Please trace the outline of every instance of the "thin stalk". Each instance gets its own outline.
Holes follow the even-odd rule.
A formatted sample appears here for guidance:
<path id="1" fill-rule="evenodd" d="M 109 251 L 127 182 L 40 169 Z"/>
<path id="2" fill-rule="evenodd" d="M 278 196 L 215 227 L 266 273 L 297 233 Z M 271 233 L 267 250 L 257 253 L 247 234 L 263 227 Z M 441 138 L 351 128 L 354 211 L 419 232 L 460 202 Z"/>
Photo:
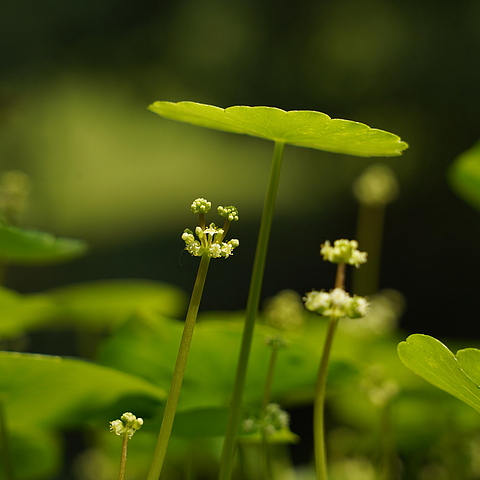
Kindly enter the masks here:
<path id="1" fill-rule="evenodd" d="M 278 350 L 274 345 L 272 347 L 267 374 L 262 402 L 262 418 L 266 417 L 266 411 L 271 399 L 271 394 L 273 379 Z M 267 437 L 264 431 L 262 431 L 261 450 L 264 475 L 264 480 L 273 480 L 273 474 L 269 449 Z"/>
<path id="2" fill-rule="evenodd" d="M 240 421 L 242 400 L 248 363 L 255 322 L 259 304 L 269 239 L 273 217 L 274 207 L 279 180 L 284 146 L 283 142 L 275 142 L 273 157 L 268 187 L 265 199 L 255 257 L 245 315 L 245 323 L 241 348 L 230 406 L 229 417 L 223 447 L 220 466 L 219 480 L 230 480 L 232 472 L 238 426 Z"/>
<path id="3" fill-rule="evenodd" d="M 353 278 L 353 286 L 352 291 L 360 295 L 371 295 L 377 292 L 379 287 L 380 267 L 381 251 L 384 228 L 385 206 L 370 206 L 360 202 L 356 238 L 363 250 L 369 252 L 367 264 L 360 269 L 354 269 Z"/>
<path id="4" fill-rule="evenodd" d="M 273 376 L 277 357 L 278 349 L 274 347 L 272 347 L 267 374 L 265 385 L 263 398 L 262 403 L 262 412 L 265 416 L 267 406 L 270 402 L 271 398 L 271 393 L 273 381 Z"/>
<path id="5" fill-rule="evenodd" d="M 148 475 L 147 480 L 158 480 L 162 469 L 174 421 L 184 375 L 195 324 L 200 303 L 204 287 L 210 259 L 209 254 L 203 254 L 200 263 L 187 314 L 176 363 L 160 431 L 151 466 Z"/>
<path id="6" fill-rule="evenodd" d="M 328 480 L 326 457 L 325 435 L 324 420 L 324 412 L 327 374 L 329 357 L 334 335 L 338 321 L 338 317 L 330 317 L 327 335 L 324 346 L 315 389 L 314 412 L 313 426 L 314 428 L 314 445 L 317 480 Z"/>
<path id="7" fill-rule="evenodd" d="M 6 424 L 6 418 L 5 418 L 3 402 L 0 400 L 0 446 L 3 468 L 6 480 L 13 480 L 14 478 L 13 470 L 11 462 L 11 458 L 9 444 L 9 437 Z"/>
<path id="8" fill-rule="evenodd" d="M 127 454 L 128 434 L 124 434 L 123 436 L 122 447 L 121 458 L 119 476 L 119 480 L 124 480 L 126 468 Z"/>
<path id="9" fill-rule="evenodd" d="M 338 317 L 330 317 L 327 335 L 325 341 L 318 373 L 315 391 L 313 428 L 314 432 L 314 446 L 317 480 L 328 480 L 327 469 L 324 418 L 326 387 L 329 357 L 338 320 Z M 338 263 L 335 282 L 335 288 L 344 288 L 345 280 L 346 267 L 345 263 Z"/>
<path id="10" fill-rule="evenodd" d="M 381 480 L 394 480 L 397 478 L 396 471 L 396 452 L 394 435 L 391 414 L 391 402 L 389 402 L 381 409 L 381 451 L 382 457 L 381 476 Z"/>

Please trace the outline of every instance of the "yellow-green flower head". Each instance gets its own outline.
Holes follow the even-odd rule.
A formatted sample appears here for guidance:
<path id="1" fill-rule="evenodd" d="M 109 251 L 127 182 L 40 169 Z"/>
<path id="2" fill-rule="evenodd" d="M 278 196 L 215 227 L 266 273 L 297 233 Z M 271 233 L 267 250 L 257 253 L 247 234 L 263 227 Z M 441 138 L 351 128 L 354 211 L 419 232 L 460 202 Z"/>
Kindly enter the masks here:
<path id="1" fill-rule="evenodd" d="M 138 418 L 130 412 L 127 412 L 122 415 L 120 420 L 115 420 L 110 423 L 110 431 L 115 434 L 119 436 L 126 436 L 130 439 L 136 431 L 140 429 L 143 424 L 143 418 Z"/>
<path id="2" fill-rule="evenodd" d="M 238 221 L 239 217 L 237 208 L 233 206 L 228 206 L 224 207 L 220 205 L 217 209 L 218 214 L 231 222 L 234 221 Z"/>
<path id="3" fill-rule="evenodd" d="M 197 214 L 206 214 L 211 208 L 211 202 L 208 202 L 206 199 L 202 198 L 198 198 L 192 203 L 191 207 L 192 213 Z"/>
<path id="4" fill-rule="evenodd" d="M 193 256 L 202 256 L 206 251 L 213 258 L 227 258 L 232 255 L 235 248 L 239 246 L 239 239 L 232 239 L 227 242 L 220 241 L 225 230 L 217 227 L 212 223 L 206 228 L 196 227 L 195 232 L 198 238 L 198 241 L 190 230 L 186 229 L 182 235 L 182 238 L 185 242 L 185 249 Z"/>
<path id="5" fill-rule="evenodd" d="M 353 318 L 359 318 L 365 316 L 369 310 L 369 302 L 363 297 L 356 296 L 352 297 L 341 288 L 336 288 L 329 292 L 312 290 L 314 291 L 307 293 L 303 299 L 307 310 L 311 311 L 323 316 L 340 318 L 346 316 Z"/>
<path id="6" fill-rule="evenodd" d="M 324 260 L 333 263 L 343 263 L 352 265 L 358 268 L 363 264 L 367 262 L 367 253 L 358 251 L 358 242 L 355 240 L 340 239 L 335 241 L 333 247 L 327 239 L 321 246 L 320 254 L 322 255 Z"/>

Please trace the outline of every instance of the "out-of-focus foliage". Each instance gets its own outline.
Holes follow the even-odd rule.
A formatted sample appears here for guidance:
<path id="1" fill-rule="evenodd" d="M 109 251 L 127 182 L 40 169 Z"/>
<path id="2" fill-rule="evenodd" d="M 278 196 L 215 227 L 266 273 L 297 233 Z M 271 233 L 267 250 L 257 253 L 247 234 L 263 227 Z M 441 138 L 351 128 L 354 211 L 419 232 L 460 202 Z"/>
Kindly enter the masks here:
<path id="1" fill-rule="evenodd" d="M 480 210 L 480 142 L 478 142 L 472 147 L 459 155 L 452 165 L 449 171 L 449 179 L 452 187 L 463 199 L 476 208 Z"/>
<path id="2" fill-rule="evenodd" d="M 84 254 L 87 248 L 86 242 L 80 240 L 64 238 L 56 238 L 52 235 L 42 232 L 21 229 L 14 227 L 0 224 L 0 261 L 9 264 L 48 264 L 71 260 Z"/>

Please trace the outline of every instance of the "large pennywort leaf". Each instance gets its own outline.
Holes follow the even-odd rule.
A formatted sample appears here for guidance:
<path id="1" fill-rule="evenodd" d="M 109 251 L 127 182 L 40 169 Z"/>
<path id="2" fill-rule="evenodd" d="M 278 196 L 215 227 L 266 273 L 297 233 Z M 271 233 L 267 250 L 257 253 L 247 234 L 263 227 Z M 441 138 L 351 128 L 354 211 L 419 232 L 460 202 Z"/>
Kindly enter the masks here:
<path id="1" fill-rule="evenodd" d="M 285 111 L 277 108 L 260 106 L 253 107 L 245 106 L 235 106 L 224 109 L 218 107 L 192 102 L 181 102 L 177 103 L 158 101 L 149 106 L 149 110 L 165 118 L 212 129 L 258 137 L 281 143 L 365 157 L 378 156 L 398 156 L 409 146 L 393 133 L 371 128 L 363 123 L 340 119 L 332 119 L 326 114 L 314 111 Z"/>

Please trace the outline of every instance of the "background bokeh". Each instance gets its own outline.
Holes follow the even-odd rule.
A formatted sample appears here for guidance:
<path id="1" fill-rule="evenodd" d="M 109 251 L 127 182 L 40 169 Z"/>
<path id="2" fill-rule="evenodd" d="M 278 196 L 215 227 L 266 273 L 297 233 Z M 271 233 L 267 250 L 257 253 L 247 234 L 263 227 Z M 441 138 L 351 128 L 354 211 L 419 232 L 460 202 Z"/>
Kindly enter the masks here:
<path id="1" fill-rule="evenodd" d="M 477 315 L 480 215 L 453 193 L 447 182 L 447 169 L 456 156 L 479 139 L 480 3 L 474 0 L 439 3 L 431 1 L 338 0 L 301 2 L 237 0 L 116 1 L 4 0 L 0 3 L 0 170 L 21 169 L 32 177 L 31 205 L 22 225 L 88 240 L 91 247 L 89 257 L 56 267 L 10 267 L 6 286 L 26 293 L 80 281 L 107 278 L 144 278 L 168 281 L 190 292 L 198 262 L 182 252 L 181 231 L 196 224 L 188 206 L 195 197 L 204 196 L 216 204 L 235 204 L 240 210 L 241 220 L 230 232 L 242 242 L 232 259 L 212 262 L 202 309 L 244 309 L 257 232 L 273 146 L 262 140 L 201 129 L 164 120 L 145 109 L 154 100 L 191 100 L 225 107 L 238 104 L 317 110 L 395 133 L 411 145 L 403 156 L 382 160 L 394 169 L 400 184 L 400 197 L 387 208 L 380 286 L 397 289 L 406 296 L 407 309 L 400 325 L 407 333 L 420 332 L 437 336 L 480 337 Z M 301 292 L 331 286 L 333 273 L 318 256 L 320 242 L 355 235 L 358 206 L 351 189 L 353 180 L 376 159 L 356 158 L 287 146 L 267 266 L 263 298 L 289 287 Z"/>

